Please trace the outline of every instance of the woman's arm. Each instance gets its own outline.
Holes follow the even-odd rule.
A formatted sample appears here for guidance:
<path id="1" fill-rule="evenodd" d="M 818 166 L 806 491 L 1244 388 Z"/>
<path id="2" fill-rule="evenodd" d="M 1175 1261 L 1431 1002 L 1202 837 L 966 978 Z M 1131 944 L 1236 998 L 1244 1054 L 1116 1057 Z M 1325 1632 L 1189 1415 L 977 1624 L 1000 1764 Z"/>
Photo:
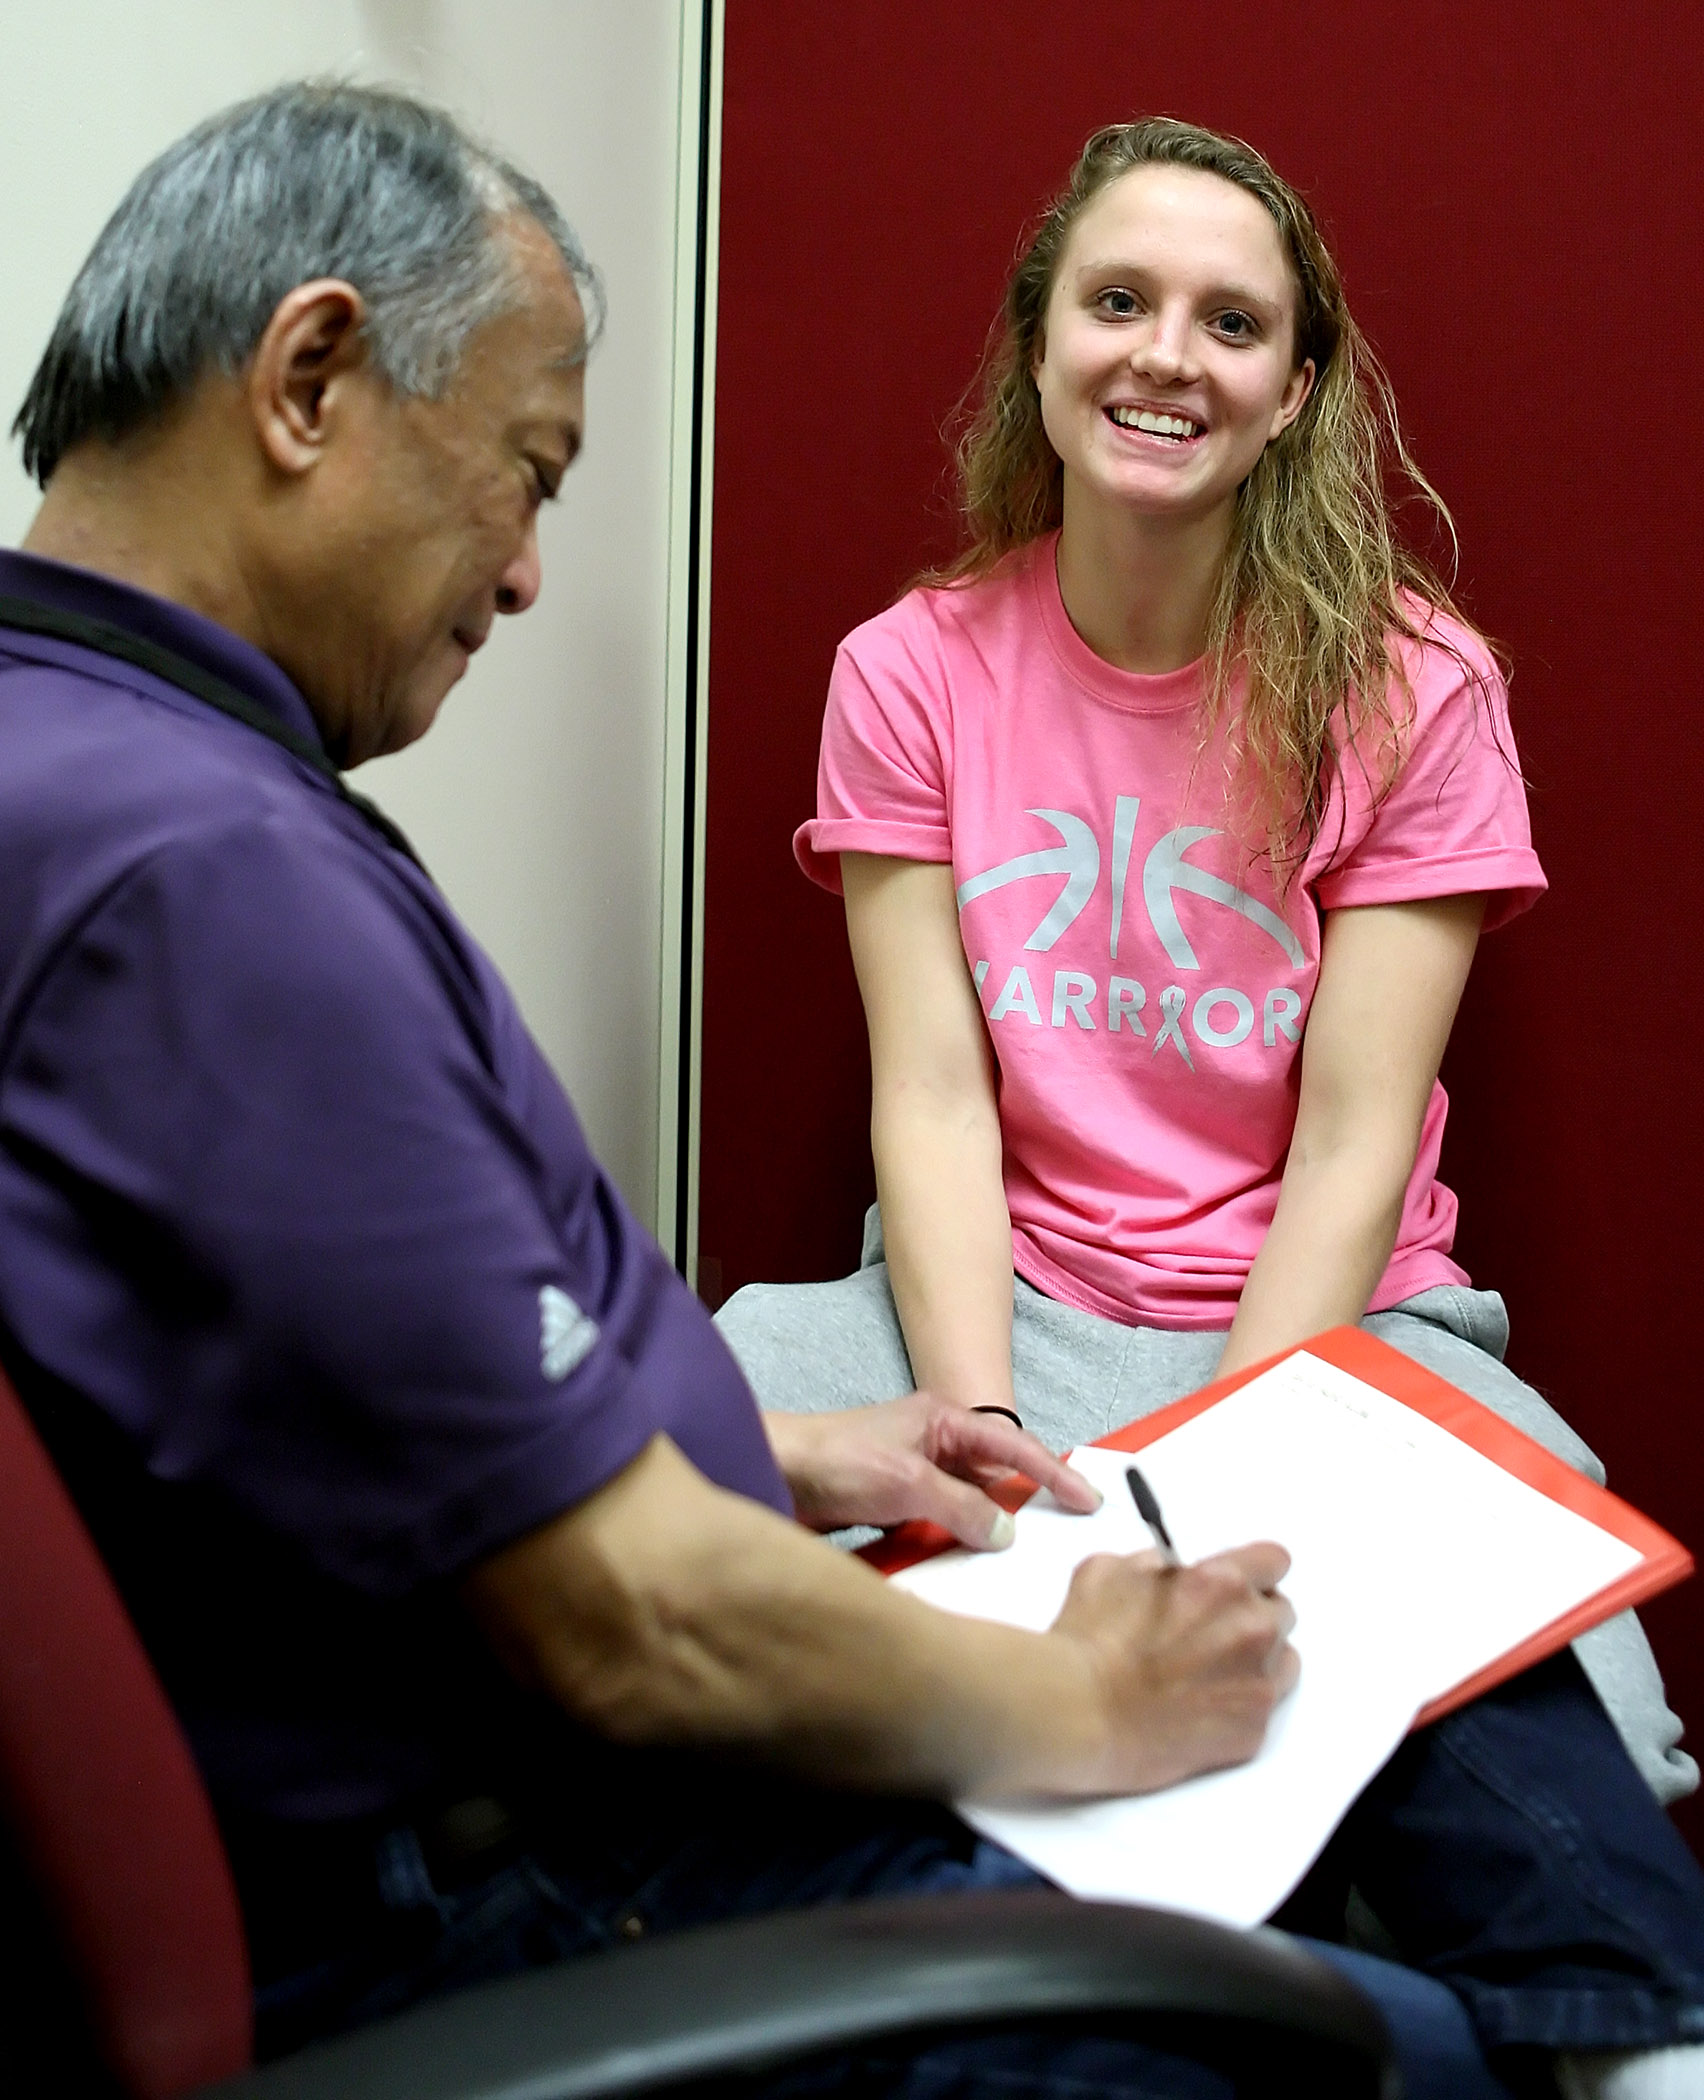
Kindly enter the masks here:
<path id="1" fill-rule="evenodd" d="M 982 1012 L 960 943 L 951 867 L 846 852 L 841 862 L 851 948 L 869 1029 L 872 1070 L 872 1143 L 890 1279 L 917 1386 L 961 1405 L 1012 1405 L 1011 1348 L 1012 1257 L 992 1054 Z"/>
<path id="2" fill-rule="evenodd" d="M 1251 1270 L 1219 1369 L 1227 1374 L 1332 1326 L 1360 1320 L 1390 1258 L 1430 1094 L 1472 961 L 1486 899 L 1475 895 L 1383 906 L 1344 908 L 1327 915 L 1318 981 L 1304 1036 L 1298 1113 L 1273 1224 Z"/>

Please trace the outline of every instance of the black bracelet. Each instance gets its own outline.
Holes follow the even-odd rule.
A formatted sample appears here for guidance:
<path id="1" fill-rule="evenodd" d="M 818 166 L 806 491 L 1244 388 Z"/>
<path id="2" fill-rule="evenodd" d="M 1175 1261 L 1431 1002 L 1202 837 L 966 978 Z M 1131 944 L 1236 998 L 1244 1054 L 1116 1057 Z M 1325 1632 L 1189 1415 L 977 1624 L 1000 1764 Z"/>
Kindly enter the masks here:
<path id="1" fill-rule="evenodd" d="M 1023 1431 L 1024 1425 L 1019 1415 L 1012 1409 L 997 1405 L 980 1405 L 971 1407 L 969 1411 L 1002 1416 L 1011 1422 L 1019 1431 Z"/>

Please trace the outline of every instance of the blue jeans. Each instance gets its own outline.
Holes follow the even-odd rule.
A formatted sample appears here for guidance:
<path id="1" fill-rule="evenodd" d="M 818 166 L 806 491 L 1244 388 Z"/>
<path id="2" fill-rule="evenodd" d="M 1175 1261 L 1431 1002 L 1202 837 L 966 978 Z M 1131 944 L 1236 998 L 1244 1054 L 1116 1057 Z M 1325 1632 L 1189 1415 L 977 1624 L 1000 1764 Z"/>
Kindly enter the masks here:
<path id="1" fill-rule="evenodd" d="M 1562 2048 L 1636 2049 L 1704 2039 L 1704 1877 L 1639 1778 L 1572 1657 L 1566 1653 L 1408 1740 L 1368 1788 L 1280 1919 L 1365 1988 L 1385 2012 L 1413 2100 L 1472 2100 L 1514 2092 L 1540 2053 Z M 837 1794 L 717 1767 L 699 1758 L 582 1746 L 566 1787 L 582 1819 L 530 1819 L 527 1848 L 501 1868 L 449 1893 L 434 1885 L 413 1827 L 385 1832 L 374 1851 L 372 1916 L 351 1944 L 264 1982 L 256 1997 L 263 2054 L 386 2014 L 420 1998 L 651 1933 L 860 1897 L 1036 1885 L 1031 1870 L 936 1806 Z M 776 2095 L 883 2090 L 914 2100 L 1068 2100 L 1090 2092 L 1153 2100 L 1231 2100 L 1238 2087 L 1228 2074 L 1122 2037 L 1017 2030 L 859 2057 L 772 2081 Z M 1352 1885 L 1401 1953 L 1401 1965 L 1336 1944 Z M 259 1927 L 275 1894 L 242 1868 L 244 1904 Z"/>

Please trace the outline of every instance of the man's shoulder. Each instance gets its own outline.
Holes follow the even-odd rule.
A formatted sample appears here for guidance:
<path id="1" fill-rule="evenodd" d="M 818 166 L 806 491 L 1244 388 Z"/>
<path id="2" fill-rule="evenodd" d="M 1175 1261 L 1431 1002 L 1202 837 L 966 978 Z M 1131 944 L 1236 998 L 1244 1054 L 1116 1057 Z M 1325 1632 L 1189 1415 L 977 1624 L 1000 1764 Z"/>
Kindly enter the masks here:
<path id="1" fill-rule="evenodd" d="M 317 789 L 310 767 L 257 731 L 216 711 L 151 674 L 80 653 L 74 661 L 14 649 L 14 636 L 0 632 L 0 799 L 10 836 L 16 826 L 25 835 L 50 829 L 57 837 L 174 824 L 194 833 L 212 818 L 239 810 L 293 814 L 310 829 L 323 822 L 329 797 Z"/>
<path id="2" fill-rule="evenodd" d="M 80 668 L 8 656 L 0 639 L 0 984 L 16 983 L 114 899 L 145 894 L 153 911 L 192 915 L 236 941 L 284 921 L 340 919 L 358 946 L 363 919 L 370 934 L 390 941 L 402 930 L 405 864 L 314 769 L 256 731 L 183 697 Z"/>

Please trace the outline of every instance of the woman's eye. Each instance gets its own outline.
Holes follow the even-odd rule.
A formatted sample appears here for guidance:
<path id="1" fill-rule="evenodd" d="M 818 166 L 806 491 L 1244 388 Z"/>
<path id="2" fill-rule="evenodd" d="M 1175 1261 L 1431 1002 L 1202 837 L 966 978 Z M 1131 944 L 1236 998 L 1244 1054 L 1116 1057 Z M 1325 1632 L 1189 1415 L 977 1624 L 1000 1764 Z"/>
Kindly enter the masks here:
<path id="1" fill-rule="evenodd" d="M 1133 292 L 1120 288 L 1110 288 L 1100 293 L 1097 302 L 1103 311 L 1116 318 L 1129 318 L 1138 311 L 1138 302 Z"/>
<path id="2" fill-rule="evenodd" d="M 1256 325 L 1251 316 L 1240 311 L 1232 310 L 1221 315 L 1216 324 L 1221 334 L 1233 340 L 1242 340 L 1250 338 L 1256 333 Z"/>

